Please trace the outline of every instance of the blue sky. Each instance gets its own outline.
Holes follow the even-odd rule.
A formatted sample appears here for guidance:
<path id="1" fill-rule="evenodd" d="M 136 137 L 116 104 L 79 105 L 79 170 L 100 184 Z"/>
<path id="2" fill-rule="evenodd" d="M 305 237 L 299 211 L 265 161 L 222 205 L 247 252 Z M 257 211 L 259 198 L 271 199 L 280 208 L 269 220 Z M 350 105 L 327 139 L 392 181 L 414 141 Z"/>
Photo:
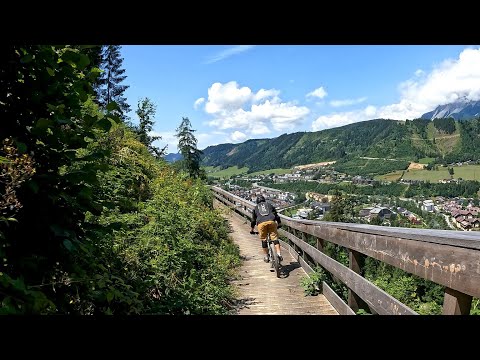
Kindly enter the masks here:
<path id="1" fill-rule="evenodd" d="M 480 99 L 480 46 L 414 45 L 258 45 L 128 45 L 121 48 L 127 78 L 124 83 L 130 86 L 125 95 L 132 108 L 131 117 L 134 123 L 138 122 L 134 111 L 140 98 L 148 97 L 158 106 L 153 134 L 163 136 L 156 144 L 160 147 L 168 144 L 167 152 L 178 152 L 175 131 L 184 116 L 190 118 L 200 149 L 227 142 L 238 143 L 253 138 L 268 138 L 299 131 L 316 131 L 376 118 L 383 118 L 403 120 L 418 117 L 439 105 L 451 102 L 462 96 L 474 101 Z"/>

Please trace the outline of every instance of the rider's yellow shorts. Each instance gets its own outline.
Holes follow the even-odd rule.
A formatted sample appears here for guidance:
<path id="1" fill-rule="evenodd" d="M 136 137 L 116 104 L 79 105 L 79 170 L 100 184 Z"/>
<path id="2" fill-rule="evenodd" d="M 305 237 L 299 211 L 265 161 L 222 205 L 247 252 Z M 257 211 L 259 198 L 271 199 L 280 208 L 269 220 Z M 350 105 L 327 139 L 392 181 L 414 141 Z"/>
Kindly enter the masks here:
<path id="1" fill-rule="evenodd" d="M 269 232 L 270 235 L 270 239 L 273 240 L 278 240 L 277 223 L 274 221 L 266 221 L 257 225 L 258 230 L 259 232 L 259 236 L 261 240 L 265 241 Z"/>

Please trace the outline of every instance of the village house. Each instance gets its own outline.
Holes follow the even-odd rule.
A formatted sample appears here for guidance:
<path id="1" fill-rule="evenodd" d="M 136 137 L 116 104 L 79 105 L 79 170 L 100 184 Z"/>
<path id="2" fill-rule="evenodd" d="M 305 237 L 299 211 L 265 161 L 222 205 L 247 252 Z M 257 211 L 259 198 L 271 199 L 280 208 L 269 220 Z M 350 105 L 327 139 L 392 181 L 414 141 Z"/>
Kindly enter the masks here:
<path id="1" fill-rule="evenodd" d="M 369 208 L 364 208 L 359 211 L 359 217 L 366 217 L 370 215 L 370 211 L 374 209 L 371 207 L 367 207 Z"/>
<path id="2" fill-rule="evenodd" d="M 381 218 L 382 219 L 388 219 L 391 217 L 392 213 L 393 212 L 389 209 L 385 207 L 376 207 L 371 210 L 370 211 L 370 218 L 377 217 Z"/>
<path id="3" fill-rule="evenodd" d="M 424 200 L 422 204 L 422 210 L 430 212 L 434 212 L 434 204 L 432 200 Z"/>
<path id="4" fill-rule="evenodd" d="M 372 185 L 375 181 L 372 179 L 366 178 L 362 176 L 358 175 L 356 176 L 354 176 L 351 181 L 352 181 L 353 184 L 364 185 Z"/>
<path id="5" fill-rule="evenodd" d="M 326 212 L 330 210 L 331 205 L 329 203 L 325 203 L 321 202 L 313 201 L 310 205 L 312 209 L 317 210 L 315 211 L 322 213 L 320 214 L 325 214 Z"/>

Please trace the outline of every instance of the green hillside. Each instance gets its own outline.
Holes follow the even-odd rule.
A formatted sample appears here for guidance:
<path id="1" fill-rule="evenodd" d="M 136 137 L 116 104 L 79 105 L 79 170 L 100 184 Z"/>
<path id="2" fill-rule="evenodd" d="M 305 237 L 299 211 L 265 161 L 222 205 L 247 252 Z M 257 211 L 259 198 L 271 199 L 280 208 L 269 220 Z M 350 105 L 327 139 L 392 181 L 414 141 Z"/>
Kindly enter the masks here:
<path id="1" fill-rule="evenodd" d="M 419 119 L 402 121 L 379 119 L 360 122 L 341 127 L 314 132 L 301 132 L 286 134 L 270 139 L 252 139 L 239 144 L 223 144 L 205 148 L 202 160 L 204 166 L 219 166 L 226 168 L 231 166 L 248 167 L 250 172 L 265 170 L 273 168 L 287 168 L 297 165 L 336 160 L 339 167 L 342 163 L 354 161 L 360 157 L 403 160 L 390 165 L 392 171 L 405 169 L 405 162 L 414 161 L 426 157 L 434 159 L 438 164 L 480 158 L 480 119 L 473 119 L 469 121 L 457 121 L 450 118 L 430 120 Z"/>

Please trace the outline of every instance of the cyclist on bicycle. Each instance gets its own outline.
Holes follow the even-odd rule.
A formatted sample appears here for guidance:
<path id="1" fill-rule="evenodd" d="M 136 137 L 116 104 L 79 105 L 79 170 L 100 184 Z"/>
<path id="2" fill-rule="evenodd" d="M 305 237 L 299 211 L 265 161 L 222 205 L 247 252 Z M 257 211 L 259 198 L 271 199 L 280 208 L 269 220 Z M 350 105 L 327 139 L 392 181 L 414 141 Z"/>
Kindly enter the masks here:
<path id="1" fill-rule="evenodd" d="M 282 261 L 281 250 L 280 244 L 278 240 L 277 223 L 279 228 L 281 225 L 281 221 L 274 206 L 270 203 L 266 202 L 265 197 L 261 195 L 256 198 L 256 205 L 253 211 L 250 234 L 254 234 L 254 227 L 257 225 L 262 248 L 265 255 L 264 260 L 265 262 L 269 262 L 267 239 L 267 234 L 270 234 L 270 238 L 273 242 L 280 262 Z"/>

